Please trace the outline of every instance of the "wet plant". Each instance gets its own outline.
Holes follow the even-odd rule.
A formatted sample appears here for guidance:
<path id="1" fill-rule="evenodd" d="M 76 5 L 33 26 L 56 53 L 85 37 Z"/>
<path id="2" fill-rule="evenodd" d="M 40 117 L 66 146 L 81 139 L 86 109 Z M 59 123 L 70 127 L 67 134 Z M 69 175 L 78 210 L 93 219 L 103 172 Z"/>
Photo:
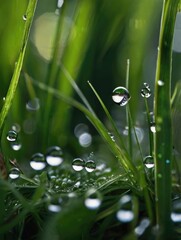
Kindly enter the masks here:
<path id="1" fill-rule="evenodd" d="M 87 16 L 92 16 L 96 6 L 91 1 L 75 3 L 67 11 L 63 1 L 58 1 L 55 15 L 47 16 L 54 20 L 56 14 L 56 25 L 53 42 L 53 49 L 51 54 L 47 53 L 43 56 L 49 60 L 46 75 L 44 82 L 36 80 L 23 65 L 24 57 L 32 21 L 37 1 L 30 0 L 26 12 L 22 18 L 25 23 L 19 55 L 0 115 L 1 145 L 0 165 L 1 173 L 0 185 L 1 190 L 0 205 L 0 239 L 7 239 L 76 239 L 151 239 L 180 239 L 181 235 L 180 229 L 181 219 L 180 165 L 173 150 L 173 123 L 174 113 L 179 101 L 180 87 L 177 83 L 172 97 L 171 90 L 172 45 L 176 15 L 179 9 L 179 1 L 167 0 L 163 2 L 160 28 L 155 81 L 155 89 L 145 82 L 139 91 L 144 107 L 145 117 L 144 121 L 147 131 L 147 146 L 142 144 L 142 133 L 137 123 L 132 103 L 135 97 L 131 93 L 131 66 L 135 63 L 128 59 L 126 64 L 125 81 L 122 85 L 113 87 L 109 100 L 116 108 L 120 115 L 124 115 L 125 126 L 124 130 L 120 129 L 111 111 L 98 92 L 91 80 L 87 82 L 86 86 L 93 94 L 106 120 L 103 121 L 90 102 L 89 95 L 84 94 L 76 81 L 88 43 L 94 24 Z M 26 104 L 27 111 L 39 122 L 38 127 L 39 136 L 34 138 L 36 149 L 28 158 L 29 164 L 25 167 L 15 159 L 10 157 L 3 143 L 4 139 L 15 152 L 21 150 L 21 130 L 15 124 L 5 132 L 7 120 L 20 76 L 24 81 L 31 99 Z M 61 122 L 60 130 L 66 128 L 70 117 L 60 120 L 58 107 L 60 107 L 64 117 L 68 114 L 67 106 L 71 106 L 84 114 L 84 118 L 89 120 L 102 139 L 92 148 L 91 143 L 94 139 L 89 132 L 87 125 L 81 123 L 74 131 L 80 147 L 75 150 L 75 142 L 71 145 L 62 141 L 62 147 L 57 144 L 59 138 L 63 138 L 57 130 L 57 123 Z M 66 11 L 71 12 L 74 22 L 66 23 Z M 33 132 L 31 122 L 27 126 L 24 122 L 24 128 L 29 135 Z M 151 114 L 150 106 L 151 96 L 153 100 L 153 114 Z M 51 123 L 52 114 L 55 110 L 54 119 Z M 136 26 L 142 23 L 137 19 Z M 61 106 L 53 105 L 54 101 Z M 111 159 L 110 168 L 108 165 L 109 159 Z M 145 4 L 139 4 L 144 9 Z M 77 96 L 73 96 L 73 89 Z M 72 56 L 71 51 L 77 54 Z M 40 93 L 40 99 L 36 96 Z M 111 41 L 105 44 L 110 45 Z M 71 133 L 69 137 L 71 142 Z M 78 34 L 79 30 L 82 35 Z M 115 21 L 115 29 L 117 25 Z"/>

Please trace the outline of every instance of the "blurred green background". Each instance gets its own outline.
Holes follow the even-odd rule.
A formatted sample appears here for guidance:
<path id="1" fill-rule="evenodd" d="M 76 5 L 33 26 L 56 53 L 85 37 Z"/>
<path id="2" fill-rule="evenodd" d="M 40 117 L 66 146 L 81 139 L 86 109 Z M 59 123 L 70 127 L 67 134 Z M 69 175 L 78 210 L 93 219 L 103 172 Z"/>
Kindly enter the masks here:
<path id="1" fill-rule="evenodd" d="M 62 147 L 66 153 L 68 158 L 79 156 L 83 154 L 101 150 L 106 155 L 107 151 L 106 147 L 102 147 L 102 143 L 97 134 L 84 115 L 75 109 L 52 96 L 49 92 L 40 90 L 37 86 L 33 85 L 31 79 L 45 84 L 58 90 L 75 99 L 79 99 L 65 75 L 61 69 L 61 63 L 78 85 L 102 121 L 106 123 L 105 116 L 99 104 L 87 83 L 88 79 L 92 83 L 113 116 L 122 133 L 125 128 L 125 109 L 114 105 L 111 98 L 112 90 L 118 86 L 125 86 L 126 70 L 126 61 L 130 58 L 130 72 L 129 91 L 131 96 L 130 107 L 135 124 L 140 129 L 144 146 L 143 152 L 148 153 L 147 145 L 146 118 L 144 111 L 144 101 L 140 94 L 143 82 L 149 83 L 153 94 L 149 100 L 150 110 L 153 111 L 154 82 L 162 1 L 154 0 L 150 1 L 144 0 L 117 0 L 109 1 L 81 0 L 51 1 L 45 0 L 38 3 L 32 26 L 24 63 L 16 95 L 6 121 L 1 142 L 1 147 L 7 158 L 16 158 L 20 163 L 24 163 L 24 167 L 28 167 L 30 156 L 36 152 L 45 152 L 49 146 L 57 145 Z M 8 88 L 20 48 L 25 19 L 23 18 L 28 2 L 27 0 L 10 0 L 1 2 L 0 13 L 0 71 L 1 75 L 0 102 L 1 107 Z M 7 132 L 12 128 L 18 131 L 20 149 L 15 151 L 11 145 L 6 139 Z M 180 58 L 180 53 L 175 51 L 173 61 L 173 90 L 176 83 L 180 78 L 181 71 L 178 65 Z M 87 144 L 81 144 L 75 134 L 75 128 L 79 123 L 83 123 L 81 131 L 87 131 L 91 140 Z M 177 125 L 180 116 L 177 112 Z"/>

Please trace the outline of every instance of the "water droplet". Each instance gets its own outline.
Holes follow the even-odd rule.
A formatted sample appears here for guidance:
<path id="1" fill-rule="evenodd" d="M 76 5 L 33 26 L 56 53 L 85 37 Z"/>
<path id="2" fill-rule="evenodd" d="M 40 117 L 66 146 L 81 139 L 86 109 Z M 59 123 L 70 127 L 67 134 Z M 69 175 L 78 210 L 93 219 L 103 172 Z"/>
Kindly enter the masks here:
<path id="1" fill-rule="evenodd" d="M 39 153 L 35 153 L 31 158 L 30 162 L 30 166 L 35 170 L 43 170 L 46 166 L 45 158 L 43 154 Z"/>
<path id="2" fill-rule="evenodd" d="M 170 160 L 168 158 L 166 161 L 166 164 L 170 164 Z"/>
<path id="3" fill-rule="evenodd" d="M 120 202 L 120 209 L 116 214 L 117 219 L 121 222 L 126 223 L 131 222 L 134 218 L 134 214 L 132 210 L 132 199 L 130 195 L 125 195 L 121 197 Z"/>
<path id="4" fill-rule="evenodd" d="M 7 139 L 9 142 L 13 142 L 17 140 L 18 135 L 16 131 L 12 130 L 10 130 L 7 135 Z"/>
<path id="5" fill-rule="evenodd" d="M 21 149 L 22 145 L 19 141 L 14 141 L 16 142 L 12 142 L 11 145 L 12 149 L 15 151 L 19 151 Z"/>
<path id="6" fill-rule="evenodd" d="M 149 98 L 151 96 L 151 92 L 150 87 L 147 83 L 144 83 L 144 86 L 141 90 L 141 96 L 145 98 Z"/>
<path id="7" fill-rule="evenodd" d="M 85 168 L 87 172 L 92 172 L 96 169 L 96 165 L 94 161 L 92 160 L 88 160 L 85 164 Z"/>
<path id="8" fill-rule="evenodd" d="M 84 169 L 85 165 L 85 161 L 83 159 L 79 158 L 75 158 L 72 163 L 72 166 L 75 171 L 80 171 Z"/>
<path id="9" fill-rule="evenodd" d="M 9 177 L 12 179 L 16 179 L 20 177 L 20 170 L 17 168 L 12 168 L 9 173 Z"/>
<path id="10" fill-rule="evenodd" d="M 119 210 L 116 215 L 118 220 L 121 222 L 126 223 L 130 222 L 134 219 L 134 215 L 133 211 L 129 210 Z"/>
<path id="11" fill-rule="evenodd" d="M 178 200 L 176 200 L 173 204 L 173 208 L 172 206 L 173 210 L 172 208 L 171 218 L 173 222 L 181 222 L 181 202 L 179 198 Z"/>
<path id="12" fill-rule="evenodd" d="M 53 147 L 48 148 L 46 155 L 46 159 L 47 163 L 51 166 L 59 166 L 63 161 L 62 155 L 63 155 L 61 148 L 57 146 L 53 146 Z"/>
<path id="13" fill-rule="evenodd" d="M 40 103 L 38 98 L 36 98 L 29 100 L 26 104 L 26 109 L 29 111 L 35 111 L 39 110 L 40 106 Z"/>
<path id="14" fill-rule="evenodd" d="M 84 203 L 87 208 L 91 210 L 95 210 L 99 208 L 102 202 L 102 197 L 101 195 L 96 189 L 92 188 L 88 190 L 85 196 L 85 200 Z"/>
<path id="15" fill-rule="evenodd" d="M 56 199 L 51 199 L 51 200 L 48 206 L 48 210 L 54 213 L 57 213 L 61 211 L 62 207 L 61 208 L 62 199 L 60 198 Z"/>
<path id="16" fill-rule="evenodd" d="M 150 156 L 146 156 L 144 159 L 144 163 L 147 168 L 149 168 L 149 169 L 154 167 L 154 161 L 153 157 L 149 155 Z"/>
<path id="17" fill-rule="evenodd" d="M 64 2 L 64 0 L 58 0 L 57 5 L 58 8 L 61 8 Z"/>
<path id="18" fill-rule="evenodd" d="M 25 13 L 23 16 L 23 20 L 26 21 L 27 19 L 27 15 Z"/>
<path id="19" fill-rule="evenodd" d="M 150 225 L 150 220 L 146 218 L 145 218 L 141 220 L 140 225 L 135 228 L 135 232 L 137 236 L 141 236 L 149 225 Z"/>
<path id="20" fill-rule="evenodd" d="M 91 145 L 92 141 L 92 136 L 88 133 L 85 132 L 80 135 L 78 141 L 79 139 L 79 144 L 83 147 L 89 147 Z"/>
<path id="21" fill-rule="evenodd" d="M 151 123 L 151 124 L 150 128 L 151 132 L 156 133 L 156 124 L 155 123 Z"/>
<path id="22" fill-rule="evenodd" d="M 162 80 L 158 80 L 158 85 L 160 86 L 164 86 L 164 82 Z"/>
<path id="23" fill-rule="evenodd" d="M 19 124 L 18 123 L 14 123 L 11 128 L 12 128 L 12 130 L 17 132 L 18 134 L 21 130 L 21 128 Z"/>
<path id="24" fill-rule="evenodd" d="M 85 132 L 89 132 L 89 129 L 87 125 L 83 123 L 81 123 L 77 125 L 74 129 L 74 133 L 77 138 L 78 138 Z"/>
<path id="25" fill-rule="evenodd" d="M 114 89 L 112 94 L 112 98 L 115 103 L 121 106 L 123 106 L 127 104 L 131 97 L 130 96 L 129 92 L 126 88 L 122 87 L 118 87 Z"/>
<path id="26" fill-rule="evenodd" d="M 3 97 L 3 101 L 7 100 L 5 99 L 7 98 Z"/>

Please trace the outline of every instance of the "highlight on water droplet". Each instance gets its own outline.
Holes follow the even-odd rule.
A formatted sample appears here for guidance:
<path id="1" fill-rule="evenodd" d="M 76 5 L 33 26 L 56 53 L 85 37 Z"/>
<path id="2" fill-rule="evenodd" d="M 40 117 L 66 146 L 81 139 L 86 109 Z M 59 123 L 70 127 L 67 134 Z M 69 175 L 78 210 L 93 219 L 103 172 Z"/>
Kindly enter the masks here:
<path id="1" fill-rule="evenodd" d="M 151 123 L 150 128 L 151 132 L 156 133 L 156 124 L 155 123 Z"/>
<path id="2" fill-rule="evenodd" d="M 120 86 L 120 87 L 115 88 L 112 93 L 112 98 L 115 103 L 121 106 L 123 106 L 127 104 L 131 97 L 128 90 L 125 88 Z"/>
<path id="3" fill-rule="evenodd" d="M 149 169 L 154 167 L 154 160 L 152 156 L 150 155 L 149 155 L 144 158 L 144 162 L 145 166 Z"/>
<path id="4" fill-rule="evenodd" d="M 58 0 L 57 4 L 57 8 L 61 8 L 64 2 L 64 0 Z"/>
<path id="5" fill-rule="evenodd" d="M 53 146 L 47 149 L 46 158 L 47 163 L 51 166 L 59 166 L 63 161 L 63 156 L 62 158 L 63 153 L 61 148 L 57 146 Z"/>
<path id="6" fill-rule="evenodd" d="M 36 153 L 31 157 L 30 164 L 30 165 L 33 169 L 38 171 L 42 170 L 46 167 L 45 156 L 41 153 Z"/>
<path id="7" fill-rule="evenodd" d="M 16 131 L 12 130 L 10 130 L 7 135 L 7 139 L 9 142 L 13 142 L 17 140 L 18 135 Z"/>
<path id="8" fill-rule="evenodd" d="M 40 106 L 40 102 L 38 98 L 34 98 L 30 100 L 26 103 L 26 109 L 29 111 L 35 111 L 39 110 Z"/>
<path id="9" fill-rule="evenodd" d="M 90 173 L 91 172 L 92 172 L 96 169 L 96 165 L 94 160 L 89 159 L 89 160 L 86 161 L 85 166 L 86 171 Z"/>
<path id="10" fill-rule="evenodd" d="M 72 168 L 76 171 L 82 171 L 84 169 L 85 165 L 85 161 L 83 159 L 79 158 L 75 158 L 72 163 Z"/>
<path id="11" fill-rule="evenodd" d="M 181 223 L 181 202 L 179 198 L 177 201 L 176 199 L 173 203 L 172 209 L 171 218 L 173 222 L 178 223 L 178 222 Z"/>
<path id="12" fill-rule="evenodd" d="M 143 235 L 143 234 L 148 226 L 150 225 L 150 220 L 146 218 L 142 219 L 139 225 L 139 226 L 136 227 L 134 231 L 137 236 L 139 236 Z"/>
<path id="13" fill-rule="evenodd" d="M 11 148 L 15 151 L 19 151 L 21 149 L 22 145 L 19 141 L 14 141 L 16 142 L 11 142 Z"/>
<path id="14" fill-rule="evenodd" d="M 51 199 L 50 203 L 48 205 L 48 209 L 50 212 L 57 213 L 61 211 L 62 207 L 61 208 L 62 199 L 60 198 L 56 199 Z"/>
<path id="15" fill-rule="evenodd" d="M 147 83 L 144 83 L 144 86 L 141 90 L 141 96 L 145 98 L 149 98 L 151 96 L 151 92 L 150 87 Z"/>
<path id="16" fill-rule="evenodd" d="M 164 82 L 162 80 L 158 80 L 158 85 L 160 86 L 164 86 Z"/>
<path id="17" fill-rule="evenodd" d="M 9 178 L 14 179 L 12 180 L 19 178 L 20 176 L 20 170 L 17 168 L 12 168 L 9 173 Z"/>
<path id="18" fill-rule="evenodd" d="M 93 188 L 92 188 L 88 190 L 85 195 L 85 199 L 84 203 L 87 208 L 91 210 L 95 210 L 99 208 L 102 202 L 102 197 L 100 193 L 100 192 Z"/>
<path id="19" fill-rule="evenodd" d="M 27 15 L 25 13 L 23 16 L 23 20 L 26 21 L 27 19 Z"/>
<path id="20" fill-rule="evenodd" d="M 120 210 L 117 211 L 116 216 L 119 221 L 123 223 L 127 223 L 132 221 L 134 218 L 134 213 L 132 207 L 132 198 L 131 196 L 126 194 L 127 195 L 122 196 L 120 200 Z"/>

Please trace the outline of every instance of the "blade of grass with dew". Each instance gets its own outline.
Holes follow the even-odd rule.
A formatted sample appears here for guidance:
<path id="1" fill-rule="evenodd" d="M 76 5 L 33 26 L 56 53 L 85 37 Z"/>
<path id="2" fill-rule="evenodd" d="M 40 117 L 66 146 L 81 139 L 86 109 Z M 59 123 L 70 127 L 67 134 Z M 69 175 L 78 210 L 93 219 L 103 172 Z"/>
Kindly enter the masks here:
<path id="1" fill-rule="evenodd" d="M 108 110 L 102 100 L 97 92 L 91 83 L 88 80 L 88 83 L 94 93 L 101 105 L 108 119 L 111 124 L 112 128 L 114 132 L 114 138 L 115 136 L 117 140 L 118 138 L 121 148 L 123 148 L 125 151 L 126 153 L 127 151 L 125 147 L 124 143 L 116 126 Z"/>
<path id="2" fill-rule="evenodd" d="M 135 167 L 130 161 L 127 157 L 127 156 L 124 150 L 119 147 L 116 143 L 112 141 L 112 139 L 109 134 L 108 131 L 100 120 L 82 104 L 78 102 L 70 97 L 67 96 L 55 89 L 47 86 L 43 83 L 37 82 L 36 81 L 32 79 L 32 82 L 41 89 L 45 91 L 49 91 L 52 94 L 57 98 L 62 100 L 68 104 L 78 109 L 86 115 L 90 122 L 91 122 L 103 139 L 108 145 L 111 151 L 114 155 L 119 161 L 123 168 L 128 174 L 128 177 L 133 188 L 138 188 L 137 192 L 138 190 L 139 192 L 139 186 L 137 185 L 138 175 L 137 169 Z"/>
<path id="3" fill-rule="evenodd" d="M 154 139 L 155 143 L 154 142 L 155 174 L 155 183 L 156 205 L 156 210 L 157 224 L 159 228 L 158 237 L 159 240 L 164 239 L 170 239 L 173 233 L 171 218 L 171 176 L 172 154 L 172 134 L 171 111 L 171 77 L 172 55 L 172 44 L 175 22 L 178 6 L 180 0 L 165 0 L 163 3 L 162 16 L 160 30 L 159 43 L 157 61 L 156 71 L 155 88 L 155 98 L 154 111 L 155 115 L 156 131 Z"/>
<path id="4" fill-rule="evenodd" d="M 17 62 L 15 65 L 14 73 L 13 74 L 8 90 L 3 107 L 2 108 L 0 115 L 0 130 L 2 135 L 2 128 L 7 115 L 11 106 L 16 90 L 18 84 L 19 78 L 23 63 L 25 53 L 30 31 L 31 26 L 34 14 L 36 8 L 37 0 L 30 0 L 27 8 L 26 15 L 25 13 L 26 18 L 24 32 L 22 41 L 22 45 L 20 51 Z"/>

